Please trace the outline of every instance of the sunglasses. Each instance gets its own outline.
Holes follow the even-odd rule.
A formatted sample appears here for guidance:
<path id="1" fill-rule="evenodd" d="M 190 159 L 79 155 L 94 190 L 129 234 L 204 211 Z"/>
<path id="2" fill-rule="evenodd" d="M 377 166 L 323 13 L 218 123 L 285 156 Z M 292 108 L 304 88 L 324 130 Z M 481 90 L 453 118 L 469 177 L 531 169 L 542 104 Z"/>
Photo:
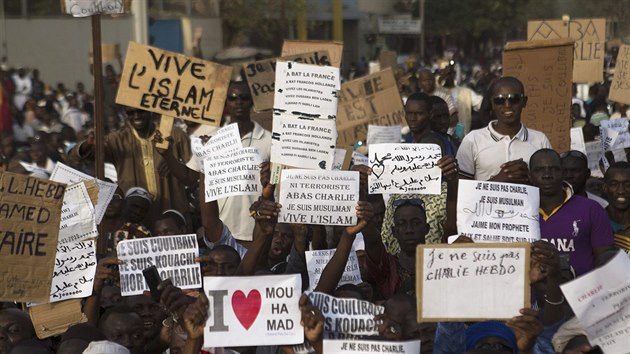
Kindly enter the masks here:
<path id="1" fill-rule="evenodd" d="M 230 101 L 235 101 L 240 98 L 241 100 L 246 101 L 250 101 L 252 98 L 253 97 L 249 94 L 243 93 L 241 94 L 232 94 L 227 96 L 227 99 Z"/>
<path id="2" fill-rule="evenodd" d="M 519 93 L 514 93 L 516 94 L 499 95 L 492 98 L 492 102 L 496 105 L 501 105 L 505 104 L 506 101 L 513 105 L 519 104 L 520 103 L 524 100 L 525 96 L 523 94 Z"/>

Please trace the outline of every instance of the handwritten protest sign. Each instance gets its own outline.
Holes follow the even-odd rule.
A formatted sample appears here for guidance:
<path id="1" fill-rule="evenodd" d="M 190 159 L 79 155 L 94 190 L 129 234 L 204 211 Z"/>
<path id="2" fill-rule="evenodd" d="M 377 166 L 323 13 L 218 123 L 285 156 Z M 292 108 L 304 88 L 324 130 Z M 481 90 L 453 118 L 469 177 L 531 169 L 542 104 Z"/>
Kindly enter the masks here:
<path id="1" fill-rule="evenodd" d="M 323 339 L 323 353 L 348 354 L 363 354 L 368 353 L 391 354 L 416 354 L 421 352 L 421 345 L 420 340 L 406 341 L 399 342 L 358 340 L 354 339 L 347 340 L 341 339 Z"/>
<path id="2" fill-rule="evenodd" d="M 569 21 L 557 20 L 528 21 L 527 34 L 528 41 L 568 38 L 575 40 L 574 48 L 574 63 L 572 77 L 572 81 L 582 83 L 595 82 L 599 82 L 603 80 L 603 72 L 605 55 L 606 23 L 606 19 L 570 19 Z"/>
<path id="3" fill-rule="evenodd" d="M 300 325 L 301 316 L 298 303 L 301 295 L 301 277 L 296 274 L 286 275 L 255 276 L 247 277 L 203 277 L 204 291 L 208 297 L 210 309 L 204 335 L 204 346 L 211 347 L 273 345 L 282 345 L 303 343 L 303 329 Z"/>
<path id="4" fill-rule="evenodd" d="M 378 325 L 374 319 L 375 316 L 384 313 L 384 307 L 362 300 L 347 298 L 338 298 L 319 292 L 309 292 L 308 296 L 312 304 L 320 309 L 325 319 L 324 326 L 324 332 L 329 333 L 336 333 L 358 335 L 378 335 Z"/>
<path id="5" fill-rule="evenodd" d="M 263 162 L 259 154 L 257 148 L 243 148 L 224 155 L 219 158 L 206 158 L 204 161 L 205 185 L 205 201 L 208 202 L 231 196 L 244 195 L 257 195 L 261 194 L 262 188 L 260 181 L 260 170 L 259 165 Z"/>
<path id="6" fill-rule="evenodd" d="M 278 216 L 279 222 L 288 223 L 296 223 L 326 225 L 337 225 L 341 226 L 356 225 L 357 221 L 355 208 L 359 198 L 359 173 L 355 171 L 323 171 L 311 170 L 287 169 L 282 171 L 281 178 L 280 203 L 282 207 Z"/>
<path id="7" fill-rule="evenodd" d="M 369 146 L 374 144 L 391 143 L 400 143 L 402 139 L 402 134 L 400 125 L 388 126 L 368 125 L 367 140 L 367 145 Z"/>
<path id="8" fill-rule="evenodd" d="M 622 45 L 619 49 L 616 60 L 615 72 L 610 89 L 609 96 L 608 95 L 609 100 L 626 104 L 630 104 L 630 45 Z"/>
<path id="9" fill-rule="evenodd" d="M 95 238 L 99 235 L 96 227 L 93 204 L 89 197 L 87 190 L 84 183 L 81 182 L 70 186 L 66 189 L 63 201 L 63 205 L 61 213 L 61 220 L 58 241 L 60 245 L 78 241 L 83 241 L 91 238 Z"/>
<path id="10" fill-rule="evenodd" d="M 47 180 L 0 171 L 0 260 L 0 301 L 35 302 L 49 301 L 52 277 L 60 223 L 61 208 L 65 189 L 65 185 Z"/>
<path id="11" fill-rule="evenodd" d="M 306 251 L 305 256 L 309 279 L 310 284 L 309 289 L 313 290 L 317 285 L 324 269 L 334 254 L 337 249 L 326 249 L 324 250 Z M 355 250 L 352 249 L 345 266 L 343 274 L 337 286 L 340 286 L 346 284 L 358 284 L 362 282 L 358 261 Z"/>
<path id="12" fill-rule="evenodd" d="M 459 233 L 469 237 L 475 242 L 495 243 L 504 242 L 532 242 L 540 239 L 539 210 L 539 191 L 537 187 L 508 183 L 474 181 L 470 180 L 460 180 L 457 204 L 457 228 Z"/>
<path id="13" fill-rule="evenodd" d="M 627 254 L 619 250 L 617 255 L 604 266 L 560 286 L 565 297 L 579 321 L 583 329 L 587 332 L 587 336 L 592 345 L 599 345 L 604 353 L 626 353 L 630 347 L 630 324 L 628 320 L 630 316 L 630 280 L 628 276 L 630 272 L 630 259 Z"/>
<path id="14" fill-rule="evenodd" d="M 129 42 L 124 66 L 116 99 L 116 103 L 198 123 L 217 126 L 220 124 L 232 69 L 231 67 L 222 65 L 140 44 L 133 42 Z"/>
<path id="15" fill-rule="evenodd" d="M 607 132 L 613 130 L 618 134 L 613 134 L 614 138 L 610 140 L 606 150 L 614 150 L 626 148 L 630 147 L 630 132 L 628 129 L 629 123 L 626 117 L 616 119 L 604 120 L 600 122 L 600 134 L 603 142 L 605 138 L 612 135 Z"/>
<path id="16" fill-rule="evenodd" d="M 341 63 L 343 51 L 343 43 L 331 41 L 324 41 L 312 40 L 308 41 L 294 40 L 284 40 L 281 52 L 281 56 L 284 57 L 299 54 L 320 51 L 326 51 L 329 53 L 331 66 L 339 68 Z"/>
<path id="17" fill-rule="evenodd" d="M 320 66 L 289 62 L 276 62 L 276 70 L 275 93 L 273 107 L 275 109 L 297 114 L 324 119 L 334 119 L 337 114 L 337 93 L 340 88 L 340 73 L 338 68 L 330 66 Z"/>
<path id="18" fill-rule="evenodd" d="M 591 175 L 596 177 L 603 178 L 603 175 L 599 168 L 599 162 L 603 155 L 601 147 L 601 143 L 596 141 L 595 141 L 585 143 L 586 151 L 588 162 L 589 168 L 591 171 Z"/>
<path id="19" fill-rule="evenodd" d="M 372 169 L 372 173 L 368 178 L 369 194 L 392 193 L 408 194 L 412 193 L 423 194 L 441 194 L 441 169 L 437 166 L 437 162 L 441 157 L 441 148 L 435 144 L 375 144 L 369 147 L 369 165 Z"/>
<path id="20" fill-rule="evenodd" d="M 513 76 L 519 79 L 525 86 L 525 93 L 528 98 L 527 104 L 521 115 L 521 120 L 526 126 L 543 132 L 549 139 L 554 149 L 560 153 L 568 151 L 570 147 L 570 129 L 572 125 L 570 115 L 572 92 L 573 52 L 573 41 L 568 39 L 555 39 L 524 42 L 508 42 L 503 53 L 503 76 Z"/>
<path id="21" fill-rule="evenodd" d="M 385 126 L 400 126 L 404 119 L 404 108 L 392 69 L 387 69 L 382 71 L 342 84 L 339 100 L 339 107 L 337 115 L 337 126 L 339 137 L 337 141 L 339 147 L 344 147 L 353 144 L 357 141 L 365 141 L 369 124 Z"/>
<path id="22" fill-rule="evenodd" d="M 99 14 L 123 14 L 127 8 L 127 10 L 131 8 L 131 0 L 61 0 L 62 8 L 62 12 L 73 16 L 74 17 L 86 17 Z"/>
<path id="23" fill-rule="evenodd" d="M 89 240 L 80 242 L 73 242 L 67 245 L 58 245 L 53 274 L 50 298 L 51 303 L 68 299 L 77 298 L 84 298 L 92 295 L 94 277 L 97 265 L 95 240 Z"/>
<path id="24" fill-rule="evenodd" d="M 392 68 L 396 67 L 397 63 L 397 54 L 395 51 L 391 51 L 386 49 L 382 49 L 380 50 L 378 60 L 379 60 L 380 70 L 383 70 L 388 68 Z"/>
<path id="25" fill-rule="evenodd" d="M 323 66 L 331 66 L 330 58 L 327 51 L 315 51 L 317 52 L 304 53 L 246 63 L 242 66 L 246 76 L 246 79 L 251 91 L 255 110 L 259 111 L 272 109 L 274 101 L 276 63 L 279 61 L 291 61 L 299 63 Z"/>
<path id="26" fill-rule="evenodd" d="M 32 321 L 36 334 L 39 339 L 43 339 L 62 334 L 66 332 L 68 328 L 76 324 L 87 322 L 87 318 L 82 312 L 82 303 L 80 299 L 72 299 L 59 302 L 49 303 L 28 307 L 28 313 Z"/>
<path id="27" fill-rule="evenodd" d="M 518 314 L 521 308 L 530 307 L 529 266 L 530 243 L 512 243 L 510 244 L 486 244 L 418 245 L 416 257 L 416 289 L 418 305 L 418 322 L 459 321 L 472 321 L 492 319 L 508 319 Z M 475 299 L 475 306 L 471 306 L 470 299 Z"/>
<path id="28" fill-rule="evenodd" d="M 84 173 L 76 170 L 58 161 L 50 177 L 50 181 L 60 182 L 70 184 L 75 184 L 84 181 L 94 180 L 95 178 Z M 111 200 L 117 188 L 116 184 L 96 179 L 98 190 L 98 199 L 95 207 L 96 223 L 99 225 Z"/>
<path id="29" fill-rule="evenodd" d="M 571 150 L 579 151 L 585 154 L 586 156 L 586 147 L 583 133 L 582 128 L 577 127 L 579 128 L 571 128 L 570 132 L 571 142 Z"/>
<path id="30" fill-rule="evenodd" d="M 162 279 L 171 279 L 174 286 L 184 289 L 200 288 L 202 284 L 200 265 L 193 260 L 199 255 L 196 235 L 191 235 L 164 236 L 120 241 L 117 246 L 118 259 L 123 262 L 119 265 L 120 275 L 120 287 L 122 296 L 138 295 L 149 289 L 142 274 L 142 270 L 155 265 Z"/>
<path id="31" fill-rule="evenodd" d="M 368 157 L 362 154 L 355 151 L 353 151 L 352 158 L 352 164 L 355 165 L 362 165 L 369 166 L 369 161 Z"/>

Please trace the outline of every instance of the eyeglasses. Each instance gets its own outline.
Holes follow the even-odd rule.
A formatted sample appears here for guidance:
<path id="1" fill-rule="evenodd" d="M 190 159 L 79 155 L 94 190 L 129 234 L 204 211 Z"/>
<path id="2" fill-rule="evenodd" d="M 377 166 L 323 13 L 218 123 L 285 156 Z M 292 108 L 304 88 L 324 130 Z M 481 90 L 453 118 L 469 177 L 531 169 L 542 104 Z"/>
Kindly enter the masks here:
<path id="1" fill-rule="evenodd" d="M 523 101 L 525 97 L 523 94 L 519 93 L 514 93 L 516 94 L 499 95 L 492 98 L 492 102 L 496 105 L 501 105 L 505 104 L 506 101 L 513 105 L 519 104 Z"/>
<path id="2" fill-rule="evenodd" d="M 241 100 L 245 101 L 249 101 L 253 98 L 252 97 L 250 94 L 244 93 L 240 93 L 242 94 L 231 94 L 227 96 L 227 100 L 231 101 L 235 101 L 240 98 Z"/>

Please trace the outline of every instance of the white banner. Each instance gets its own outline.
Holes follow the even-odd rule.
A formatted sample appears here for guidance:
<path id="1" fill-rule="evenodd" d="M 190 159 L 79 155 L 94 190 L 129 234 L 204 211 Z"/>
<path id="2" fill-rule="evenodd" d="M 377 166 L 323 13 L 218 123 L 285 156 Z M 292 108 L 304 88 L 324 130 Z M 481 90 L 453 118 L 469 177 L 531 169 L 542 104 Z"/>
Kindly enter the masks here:
<path id="1" fill-rule="evenodd" d="M 402 137 L 401 127 L 398 125 L 392 126 L 388 126 L 368 125 L 367 138 L 367 145 L 370 146 L 374 144 L 395 143 L 401 143 Z"/>
<path id="2" fill-rule="evenodd" d="M 367 353 L 382 354 L 419 354 L 421 351 L 421 344 L 419 340 L 400 342 L 378 341 L 356 340 L 343 340 L 323 339 L 323 353 L 340 354 L 363 354 Z"/>
<path id="3" fill-rule="evenodd" d="M 260 170 L 259 165 L 263 162 L 259 154 L 257 148 L 243 148 L 226 154 L 221 157 L 215 158 L 208 157 L 204 159 L 205 189 L 205 202 L 208 202 L 231 196 L 246 195 L 260 195 L 262 191 L 262 187 L 260 181 Z"/>
<path id="4" fill-rule="evenodd" d="M 50 303 L 75 298 L 84 298 L 92 295 L 94 277 L 97 265 L 95 239 L 81 242 L 73 242 L 66 245 L 58 245 L 53 273 L 51 290 Z"/>
<path id="5" fill-rule="evenodd" d="M 304 341 L 303 328 L 300 324 L 301 318 L 299 307 L 299 299 L 301 295 L 301 277 L 296 274 L 286 275 L 254 276 L 248 277 L 203 277 L 204 291 L 208 297 L 210 309 L 204 335 L 204 347 L 259 346 L 299 344 Z"/>
<path id="6" fill-rule="evenodd" d="M 325 319 L 324 328 L 324 333 L 347 334 L 362 336 L 378 335 L 378 325 L 374 317 L 384 312 L 384 307 L 372 303 L 367 301 L 349 298 L 338 298 L 319 292 L 311 292 L 308 295 L 312 304 L 320 309 Z"/>
<path id="7" fill-rule="evenodd" d="M 435 144 L 374 144 L 369 147 L 369 165 L 372 169 L 372 173 L 368 178 L 370 194 L 388 193 L 409 194 L 441 194 L 441 169 L 437 166 L 437 162 L 442 156 L 440 147 Z"/>
<path id="8" fill-rule="evenodd" d="M 539 191 L 537 187 L 508 183 L 466 180 L 460 180 L 459 185 L 457 205 L 457 229 L 460 234 L 470 237 L 474 242 L 497 243 L 532 242 L 540 239 L 539 206 Z"/>
<path id="9" fill-rule="evenodd" d="M 138 295 L 149 289 L 141 271 L 151 266 L 156 266 L 162 280 L 170 279 L 176 287 L 184 289 L 194 289 L 202 287 L 202 279 L 200 265 L 193 260 L 199 256 L 199 252 L 196 235 L 192 234 L 189 235 L 164 236 L 120 241 L 117 246 L 118 259 L 123 263 L 119 265 L 120 277 L 120 286 L 122 296 Z"/>
<path id="10" fill-rule="evenodd" d="M 292 170 L 284 169 L 281 175 L 281 185 L 279 202 L 282 206 L 277 221 L 284 223 L 291 223 L 346 226 L 351 225 L 356 225 L 357 221 L 356 212 L 356 205 L 359 199 L 359 171 L 327 171 L 305 170 Z"/>
<path id="11" fill-rule="evenodd" d="M 337 249 L 326 249 L 324 250 L 306 251 L 305 254 L 306 263 L 309 277 L 309 289 L 314 290 L 318 283 L 324 269 L 334 254 Z M 356 252 L 353 247 L 347 260 L 343 274 L 337 286 L 340 286 L 346 284 L 358 284 L 362 282 L 358 260 Z"/>

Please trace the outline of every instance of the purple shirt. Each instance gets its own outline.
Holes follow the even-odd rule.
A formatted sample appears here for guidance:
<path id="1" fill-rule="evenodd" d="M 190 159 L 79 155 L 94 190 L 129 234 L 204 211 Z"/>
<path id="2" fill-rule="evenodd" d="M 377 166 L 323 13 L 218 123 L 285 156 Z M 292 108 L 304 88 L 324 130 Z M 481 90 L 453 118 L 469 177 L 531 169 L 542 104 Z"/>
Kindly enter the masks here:
<path id="1" fill-rule="evenodd" d="M 542 215 L 539 216 L 541 231 L 541 238 L 555 245 L 561 254 L 568 254 L 570 258 L 570 263 L 577 277 L 593 269 L 594 249 L 613 245 L 613 232 L 608 220 L 607 212 L 596 202 L 583 197 L 574 195 L 545 221 Z"/>

